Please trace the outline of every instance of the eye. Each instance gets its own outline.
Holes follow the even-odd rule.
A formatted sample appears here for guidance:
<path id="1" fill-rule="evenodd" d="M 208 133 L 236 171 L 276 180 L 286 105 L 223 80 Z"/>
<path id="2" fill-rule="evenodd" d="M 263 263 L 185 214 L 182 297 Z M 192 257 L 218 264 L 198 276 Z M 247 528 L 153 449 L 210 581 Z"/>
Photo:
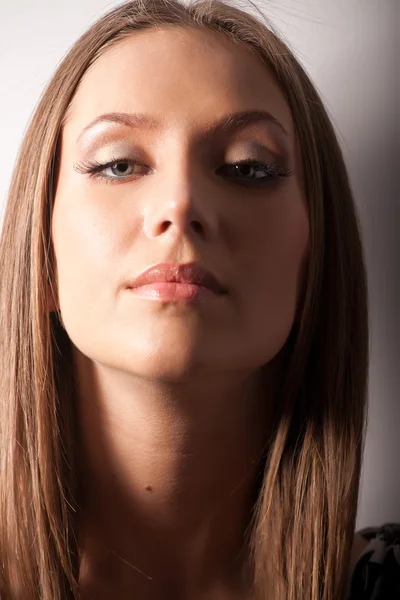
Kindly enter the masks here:
<path id="1" fill-rule="evenodd" d="M 76 172 L 83 174 L 87 174 L 91 177 L 96 179 L 97 178 L 105 180 L 106 182 L 116 180 L 122 180 L 130 177 L 133 173 L 135 166 L 145 168 L 145 166 L 140 164 L 137 162 L 130 159 L 120 158 L 115 158 L 105 163 L 100 163 L 96 161 L 83 161 L 74 165 L 73 167 Z"/>
<path id="2" fill-rule="evenodd" d="M 233 163 L 227 163 L 218 169 L 218 172 L 228 173 L 228 179 L 233 179 L 246 185 L 257 185 L 266 184 L 280 177 L 287 177 L 293 174 L 294 170 L 290 171 L 286 171 L 282 165 L 274 163 L 264 163 L 255 159 L 250 158 Z M 73 169 L 82 174 L 87 174 L 92 178 L 101 179 L 106 183 L 111 183 L 121 181 L 130 177 L 133 173 L 135 166 L 147 169 L 148 167 L 130 159 L 120 158 L 115 158 L 105 163 L 84 161 L 74 165 Z"/>
<path id="3" fill-rule="evenodd" d="M 233 179 L 240 179 L 247 183 L 254 184 L 266 183 L 279 177 L 286 177 L 292 174 L 294 171 L 287 172 L 283 167 L 284 166 L 274 163 L 264 163 L 255 159 L 246 159 L 235 163 L 229 163 L 223 166 L 222 170 L 227 171 L 232 174 Z"/>
<path id="4" fill-rule="evenodd" d="M 125 177 L 131 175 L 133 171 L 133 164 L 129 161 L 120 161 L 113 164 L 105 168 L 104 167 L 104 171 L 105 176 L 111 176 L 109 177 L 115 176 L 119 179 L 119 176 Z M 111 171 L 111 175 L 107 175 L 106 172 L 107 170 Z"/>

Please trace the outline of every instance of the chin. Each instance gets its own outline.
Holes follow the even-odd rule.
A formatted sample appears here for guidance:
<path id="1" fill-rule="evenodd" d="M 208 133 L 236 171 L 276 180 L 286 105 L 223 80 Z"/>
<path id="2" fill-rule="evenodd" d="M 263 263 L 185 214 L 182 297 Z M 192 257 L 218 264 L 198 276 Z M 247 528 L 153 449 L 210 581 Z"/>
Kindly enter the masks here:
<path id="1" fill-rule="evenodd" d="M 181 347 L 170 345 L 166 348 L 154 347 L 149 350 L 144 349 L 140 352 L 131 353 L 128 362 L 124 356 L 124 370 L 130 370 L 140 377 L 157 380 L 176 382 L 184 380 L 207 370 L 207 362 L 201 352 L 196 352 L 193 348 L 189 351 Z"/>

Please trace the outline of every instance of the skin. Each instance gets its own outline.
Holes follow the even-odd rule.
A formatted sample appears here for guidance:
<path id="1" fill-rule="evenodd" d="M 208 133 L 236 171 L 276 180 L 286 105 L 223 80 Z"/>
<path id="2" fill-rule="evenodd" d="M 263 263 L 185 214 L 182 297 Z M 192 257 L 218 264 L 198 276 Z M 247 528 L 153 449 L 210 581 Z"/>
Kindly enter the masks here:
<path id="1" fill-rule="evenodd" d="M 217 33 L 171 27 L 136 33 L 107 50 L 84 77 L 74 99 L 62 136 L 61 159 L 52 220 L 52 239 L 56 260 L 60 311 L 73 347 L 81 444 L 82 509 L 79 535 L 84 557 L 80 578 L 83 598 L 192 599 L 249 598 L 245 552 L 240 554 L 257 488 L 257 476 L 275 397 L 285 366 L 285 343 L 298 314 L 309 241 L 309 225 L 302 183 L 301 161 L 290 108 L 272 75 L 256 56 Z M 227 285 L 230 293 L 201 304 L 164 302 L 137 297 L 126 289 L 126 282 L 154 263 L 172 260 L 182 264 L 196 259 Z M 254 156 L 265 163 L 281 162 L 293 175 L 256 187 L 217 171 L 222 165 Z M 286 128 L 286 134 L 276 124 L 264 122 L 213 138 L 200 136 L 205 127 L 229 112 L 251 109 L 267 109 Z M 133 159 L 147 168 L 135 166 L 132 174 L 111 184 L 75 171 L 74 164 L 93 159 L 103 163 L 116 157 Z M 96 116 L 113 111 L 148 114 L 164 122 L 163 130 L 137 129 L 120 124 L 102 123 L 80 134 Z"/>

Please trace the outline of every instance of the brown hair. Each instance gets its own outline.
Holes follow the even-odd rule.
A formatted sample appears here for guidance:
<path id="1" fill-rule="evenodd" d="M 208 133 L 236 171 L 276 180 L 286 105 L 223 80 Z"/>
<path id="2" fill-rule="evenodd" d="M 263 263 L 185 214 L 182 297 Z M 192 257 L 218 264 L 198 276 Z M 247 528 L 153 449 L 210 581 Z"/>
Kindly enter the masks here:
<path id="1" fill-rule="evenodd" d="M 368 324 L 366 274 L 355 207 L 342 153 L 329 118 L 317 90 L 291 51 L 257 7 L 260 19 L 222 0 L 201 0 L 185 5 L 176 0 L 140 0 L 124 3 L 100 18 L 74 45 L 57 68 L 34 113 L 17 158 L 6 207 L 0 243 L 1 286 L 0 291 L 0 437 L 1 441 L 0 516 L 0 595 L 2 600 L 62 600 L 79 598 L 79 547 L 76 527 L 79 502 L 79 481 L 75 458 L 78 442 L 74 422 L 71 347 L 59 313 L 47 312 L 48 280 L 54 293 L 54 259 L 50 231 L 60 132 L 70 103 L 84 74 L 93 62 L 113 44 L 138 30 L 173 25 L 210 28 L 251 49 L 272 71 L 290 105 L 301 150 L 310 228 L 308 268 L 304 284 L 304 302 L 300 323 L 295 328 L 288 369 L 276 408 L 249 538 L 249 559 L 254 577 L 254 597 L 261 600 L 273 596 L 274 600 L 343 600 L 355 524 L 366 419 L 368 352 Z"/>

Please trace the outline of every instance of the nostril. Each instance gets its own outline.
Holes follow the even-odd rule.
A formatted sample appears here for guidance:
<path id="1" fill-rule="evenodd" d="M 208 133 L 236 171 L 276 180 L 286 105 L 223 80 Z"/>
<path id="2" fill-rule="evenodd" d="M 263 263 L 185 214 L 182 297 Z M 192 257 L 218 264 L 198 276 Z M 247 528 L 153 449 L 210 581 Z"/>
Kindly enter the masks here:
<path id="1" fill-rule="evenodd" d="M 171 225 L 171 221 L 164 221 L 161 226 L 162 233 L 164 233 Z"/>
<path id="2" fill-rule="evenodd" d="M 193 229 L 194 229 L 196 233 L 201 233 L 203 232 L 203 228 L 201 224 L 199 222 L 195 221 L 192 223 Z"/>

